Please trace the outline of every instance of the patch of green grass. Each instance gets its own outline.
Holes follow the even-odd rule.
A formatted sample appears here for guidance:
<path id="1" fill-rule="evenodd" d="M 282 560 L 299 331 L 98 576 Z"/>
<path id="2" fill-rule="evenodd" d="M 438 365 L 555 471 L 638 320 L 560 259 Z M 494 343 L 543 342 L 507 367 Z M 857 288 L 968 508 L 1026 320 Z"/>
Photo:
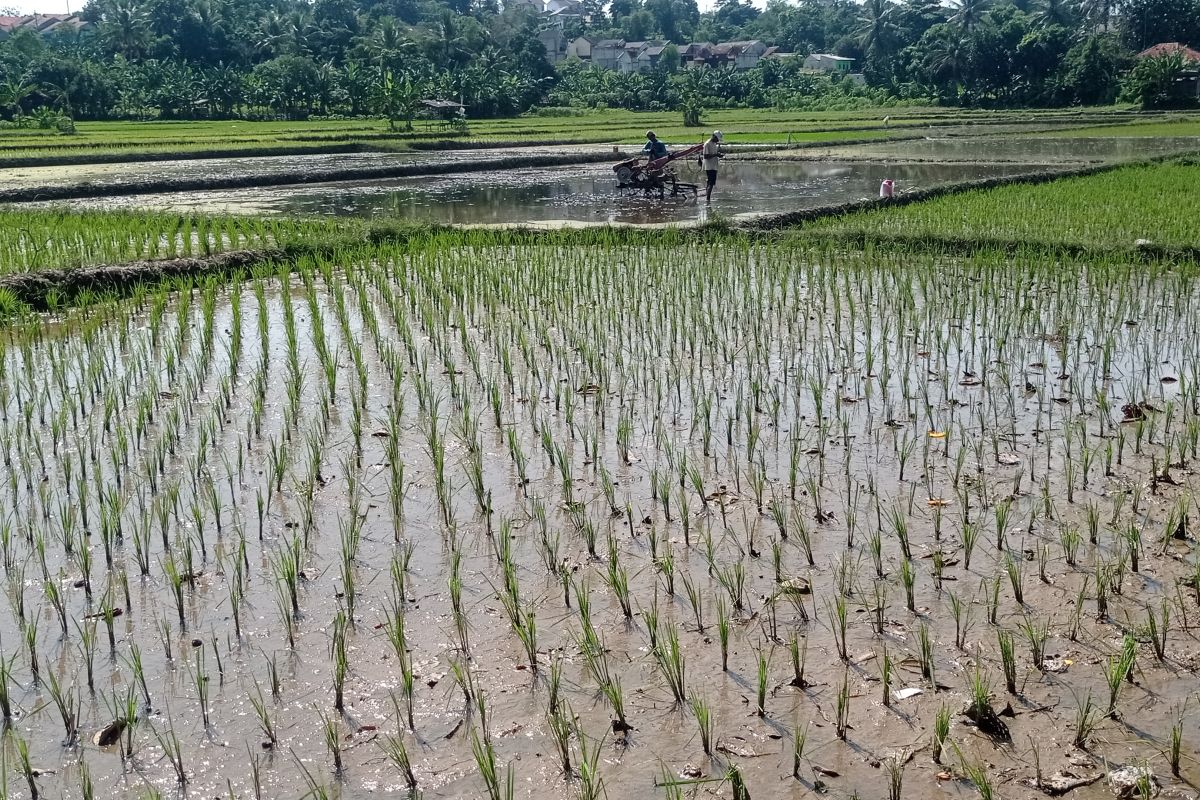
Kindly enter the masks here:
<path id="1" fill-rule="evenodd" d="M 804 230 L 843 235 L 920 240 L 950 239 L 1000 243 L 1048 243 L 1091 247 L 1130 248 L 1141 238 L 1162 246 L 1200 247 L 1200 230 L 1194 222 L 1200 215 L 1200 195 L 1194 189 L 1200 179 L 1200 165 L 1184 162 L 1144 166 L 1132 166 L 1083 177 L 1068 178 L 1036 185 L 1021 184 L 969 191 L 895 208 L 879 208 L 822 220 L 806 226 Z"/>

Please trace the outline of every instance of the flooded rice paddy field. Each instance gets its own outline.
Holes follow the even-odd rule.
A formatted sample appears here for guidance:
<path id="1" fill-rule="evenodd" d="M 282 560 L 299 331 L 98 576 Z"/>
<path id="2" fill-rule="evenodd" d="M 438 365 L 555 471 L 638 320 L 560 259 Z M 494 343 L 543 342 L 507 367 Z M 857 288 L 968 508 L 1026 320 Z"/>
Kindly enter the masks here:
<path id="1" fill-rule="evenodd" d="M 930 138 L 811 149 L 799 151 L 795 155 L 820 159 L 907 159 L 915 161 L 950 162 L 1013 162 L 1048 165 L 1087 162 L 1126 161 L 1195 151 L 1200 148 L 1200 137 L 1177 136 L 1143 137 L 1132 135 L 1125 137 L 1111 136 L 1092 138 L 1084 136 L 1024 136 L 952 138 L 936 134 Z"/>
<path id="2" fill-rule="evenodd" d="M 20 796 L 79 796 L 88 785 L 101 797 L 406 797 L 410 781 L 424 797 L 595 797 L 888 797 L 974 797 L 972 780 L 1003 798 L 1038 797 L 1037 776 L 1083 800 L 1110 796 L 1105 769 L 1149 769 L 1144 791 L 1185 798 L 1196 773 L 1197 570 L 1193 470 L 1200 442 L 1197 286 L 1190 274 L 1142 264 L 974 260 L 730 245 L 467 247 L 461 241 L 352 251 L 284 274 L 86 309 L 12 330 L 0 351 L 0 446 L 7 473 L 0 497 L 0 545 L 9 601 L 0 612 L 0 710 L 12 717 L 4 751 L 9 787 Z"/>
<path id="3" fill-rule="evenodd" d="M 570 153 L 595 153 L 612 147 L 580 145 L 576 146 L 541 146 L 402 152 L 394 153 L 376 152 L 274 156 L 255 156 L 105 164 L 85 164 L 62 166 L 19 167 L 0 169 L 0 183 L 6 188 L 85 185 L 90 186 L 119 186 L 151 180 L 196 180 L 234 176 L 260 177 L 265 181 L 284 173 L 309 173 L 317 180 L 321 174 L 334 175 L 341 171 L 401 166 L 415 164 L 447 164 L 498 161 L 509 158 Z"/>
<path id="4" fill-rule="evenodd" d="M 537 223 L 640 224 L 704 222 L 712 213 L 734 216 L 796 210 L 856 200 L 877 195 L 882 179 L 894 179 L 898 191 L 946 183 L 1012 174 L 1029 170 L 1018 165 L 821 162 L 769 162 L 739 158 L 724 163 L 711 207 L 691 196 L 661 199 L 638 192 L 619 192 L 609 164 L 513 170 L 360 182 L 134 196 L 126 198 L 72 201 L 73 208 L 123 207 L 205 213 L 243 213 L 273 215 L 324 215 L 369 217 L 464 225 Z M 678 166 L 679 181 L 698 183 L 703 194 L 704 173 L 694 163 Z"/>
<path id="5" fill-rule="evenodd" d="M 660 199 L 636 193 L 619 194 L 608 163 L 477 171 L 479 165 L 510 158 L 576 152 L 591 157 L 611 146 L 539 147 L 449 151 L 430 153 L 329 155 L 184 161 L 156 164 L 10 170 L 17 185 L 54 185 L 80 182 L 80 170 L 96 170 L 96 178 L 82 178 L 97 184 L 141 182 L 154 175 L 170 180 L 252 174 L 270 182 L 272 174 L 308 172 L 305 184 L 118 196 L 52 202 L 55 206 L 78 208 L 124 208 L 223 213 L 375 217 L 463 225 L 545 224 L 560 225 L 697 223 L 707 221 L 712 213 L 736 218 L 836 204 L 877 196 L 881 180 L 894 179 L 898 191 L 1090 162 L 1119 161 L 1198 149 L 1200 138 L 1125 138 L 953 136 L 939 130 L 935 138 L 738 155 L 724 163 L 712 208 L 687 197 Z M 318 183 L 324 173 L 331 179 L 341 170 L 419 162 L 435 164 L 464 162 L 464 171 L 447 175 Z M 680 181 L 703 185 L 705 175 L 690 161 L 676 165 Z"/>

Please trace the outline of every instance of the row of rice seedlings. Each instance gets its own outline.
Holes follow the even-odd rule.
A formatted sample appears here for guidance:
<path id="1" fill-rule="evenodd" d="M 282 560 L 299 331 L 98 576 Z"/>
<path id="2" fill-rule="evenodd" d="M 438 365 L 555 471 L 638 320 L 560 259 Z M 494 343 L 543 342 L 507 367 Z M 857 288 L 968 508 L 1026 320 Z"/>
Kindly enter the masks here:
<path id="1" fill-rule="evenodd" d="M 9 209 L 3 212 L 0 228 L 0 261 L 9 272 L 57 269 L 96 264 L 116 264 L 142 260 L 205 256 L 229 250 L 277 247 L 298 240 L 322 235 L 329 227 L 320 223 L 297 223 L 289 220 L 230 216 L 220 217 L 201 217 L 133 212 L 68 212 L 41 210 L 30 211 Z"/>

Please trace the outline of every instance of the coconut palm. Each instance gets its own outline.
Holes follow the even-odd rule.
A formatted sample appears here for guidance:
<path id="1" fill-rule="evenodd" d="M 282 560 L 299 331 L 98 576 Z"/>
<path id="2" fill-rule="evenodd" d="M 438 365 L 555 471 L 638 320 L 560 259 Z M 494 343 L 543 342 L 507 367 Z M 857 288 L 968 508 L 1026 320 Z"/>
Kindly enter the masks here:
<path id="1" fill-rule="evenodd" d="M 1073 10 L 1081 17 L 1094 25 L 1099 25 L 1103 31 L 1109 30 L 1114 10 L 1116 4 L 1115 0 L 1077 0 Z"/>
<path id="2" fill-rule="evenodd" d="M 149 14 L 134 0 L 118 0 L 103 11 L 99 27 L 99 37 L 112 50 L 130 59 L 138 59 L 152 46 L 154 38 L 151 28 Z"/>
<path id="3" fill-rule="evenodd" d="M 970 47 L 969 39 L 963 30 L 947 25 L 943 25 L 931 30 L 931 34 L 936 30 L 938 35 L 930 37 L 920 63 L 924 72 L 934 83 L 941 84 L 952 83 L 957 86 L 961 84 L 964 72 L 969 63 Z"/>
<path id="4" fill-rule="evenodd" d="M 1035 5 L 1036 11 L 1035 18 L 1038 23 L 1045 26 L 1057 25 L 1067 28 L 1074 26 L 1077 18 L 1074 10 L 1068 0 L 1037 0 Z"/>
<path id="5" fill-rule="evenodd" d="M 991 0 L 955 0 L 952 4 L 953 14 L 950 20 L 968 33 L 972 32 L 985 16 L 990 8 Z"/>
<path id="6" fill-rule="evenodd" d="M 862 12 L 858 18 L 858 41 L 862 48 L 868 64 L 879 70 L 888 62 L 895 50 L 896 30 L 893 21 L 893 6 L 886 0 L 866 0 L 862 7 Z"/>

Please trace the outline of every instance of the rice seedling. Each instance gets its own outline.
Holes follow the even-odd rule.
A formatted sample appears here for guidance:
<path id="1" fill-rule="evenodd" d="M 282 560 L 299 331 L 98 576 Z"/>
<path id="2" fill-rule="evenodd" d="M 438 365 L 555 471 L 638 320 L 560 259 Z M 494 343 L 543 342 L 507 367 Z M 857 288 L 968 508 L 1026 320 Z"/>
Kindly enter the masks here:
<path id="1" fill-rule="evenodd" d="M 598 800 L 606 796 L 604 781 L 598 770 L 601 745 L 600 740 L 593 740 L 589 743 L 588 737 L 581 731 L 577 731 L 580 751 L 580 757 L 578 761 L 579 792 L 581 800 Z"/>
<path id="2" fill-rule="evenodd" d="M 339 777 L 343 774 L 344 768 L 342 752 L 342 738 L 337 718 L 332 718 L 323 710 L 318 708 L 317 712 L 321 725 L 323 739 L 332 760 L 334 774 Z"/>
<path id="3" fill-rule="evenodd" d="M 1161 604 L 1161 609 L 1157 616 L 1152 606 L 1146 605 L 1147 623 L 1147 630 L 1156 659 L 1161 662 L 1166 658 L 1166 645 L 1170 622 L 1170 607 L 1165 597 Z"/>
<path id="4" fill-rule="evenodd" d="M 761 717 L 766 716 L 766 699 L 769 682 L 769 652 L 765 652 L 760 644 L 756 654 L 756 713 Z"/>
<path id="5" fill-rule="evenodd" d="M 654 651 L 656 662 L 677 704 L 682 704 L 687 702 L 685 688 L 686 667 L 685 658 L 679 640 L 677 626 L 673 623 L 668 623 L 662 636 L 659 637 L 659 645 Z"/>
<path id="6" fill-rule="evenodd" d="M 994 800 L 997 796 L 986 764 L 976 760 L 969 760 L 956 743 L 951 742 L 960 769 L 974 785 L 982 800 Z"/>
<path id="7" fill-rule="evenodd" d="M 972 607 L 969 602 L 963 602 L 956 594 L 950 593 L 949 598 L 950 607 L 955 626 L 955 645 L 961 650 L 965 650 L 965 641 L 970 629 L 972 621 Z"/>
<path id="8" fill-rule="evenodd" d="M 884 759 L 883 763 L 888 779 L 889 800 L 900 800 L 902 795 L 903 775 L 905 766 L 907 762 L 907 753 L 901 752 Z"/>
<path id="9" fill-rule="evenodd" d="M 1080 749 L 1087 749 L 1089 739 L 1103 717 L 1103 715 L 1093 702 L 1091 693 L 1087 692 L 1082 702 L 1077 702 L 1074 724 L 1074 732 L 1073 745 Z"/>
<path id="10" fill-rule="evenodd" d="M 1106 716 L 1115 718 L 1122 688 L 1125 682 L 1131 678 L 1136 652 L 1136 640 L 1131 636 L 1127 634 L 1123 639 L 1121 650 L 1102 662 L 1103 671 L 1109 691 L 1109 696 Z"/>
<path id="11" fill-rule="evenodd" d="M 918 659 L 921 667 L 922 676 L 928 679 L 932 687 L 936 688 L 934 654 L 934 643 L 928 625 L 924 621 L 917 628 Z"/>
<path id="12" fill-rule="evenodd" d="M 418 783 L 409 752 L 401 735 L 385 735 L 380 740 L 380 748 L 391 763 L 403 777 L 407 788 L 412 791 L 418 788 Z"/>
<path id="13" fill-rule="evenodd" d="M 848 680 L 848 669 L 843 669 L 843 679 L 837 693 L 836 704 L 835 731 L 838 739 L 845 741 L 847 737 L 847 732 L 849 727 L 850 695 Z"/>
<path id="14" fill-rule="evenodd" d="M 1039 623 L 1027 617 L 1018 626 L 1024 635 L 1030 647 L 1031 657 L 1035 668 L 1041 671 L 1045 669 L 1045 648 L 1049 636 L 1050 624 L 1048 620 Z"/>
<path id="15" fill-rule="evenodd" d="M 1012 553 L 1006 551 L 1005 556 L 1004 569 L 1011 585 L 1015 602 L 1019 605 L 1024 605 L 1023 582 L 1023 575 L 1022 562 L 1018 559 L 1014 559 Z"/>
<path id="16" fill-rule="evenodd" d="M 1168 750 L 1168 759 L 1172 773 L 1176 778 L 1180 778 L 1184 717 L 1184 713 L 1186 706 L 1186 698 L 1184 702 L 1175 713 L 1171 729 Z"/>
<path id="17" fill-rule="evenodd" d="M 935 764 L 940 764 L 945 745 L 949 738 L 949 733 L 951 716 L 949 708 L 942 704 L 936 712 L 934 720 L 932 743 L 933 760 Z"/>
<path id="18" fill-rule="evenodd" d="M 844 597 L 838 593 L 833 601 L 826 604 L 827 613 L 831 621 L 837 650 L 840 659 L 846 663 L 849 659 L 847 644 L 848 609 Z"/>
<path id="19" fill-rule="evenodd" d="M 706 700 L 701 696 L 692 693 L 689 699 L 689 705 L 698 728 L 704 753 L 711 758 L 713 755 L 712 744 L 713 746 L 714 726 L 711 710 Z"/>
<path id="20" fill-rule="evenodd" d="M 722 600 L 718 599 L 717 606 L 717 628 L 721 654 L 722 672 L 728 672 L 728 659 L 730 635 L 730 620 L 728 615 L 728 611 Z"/>
<path id="21" fill-rule="evenodd" d="M 278 744 L 278 738 L 273 720 L 259 684 L 255 681 L 255 693 L 248 696 L 250 702 L 259 726 L 267 741 L 272 748 Z"/>

